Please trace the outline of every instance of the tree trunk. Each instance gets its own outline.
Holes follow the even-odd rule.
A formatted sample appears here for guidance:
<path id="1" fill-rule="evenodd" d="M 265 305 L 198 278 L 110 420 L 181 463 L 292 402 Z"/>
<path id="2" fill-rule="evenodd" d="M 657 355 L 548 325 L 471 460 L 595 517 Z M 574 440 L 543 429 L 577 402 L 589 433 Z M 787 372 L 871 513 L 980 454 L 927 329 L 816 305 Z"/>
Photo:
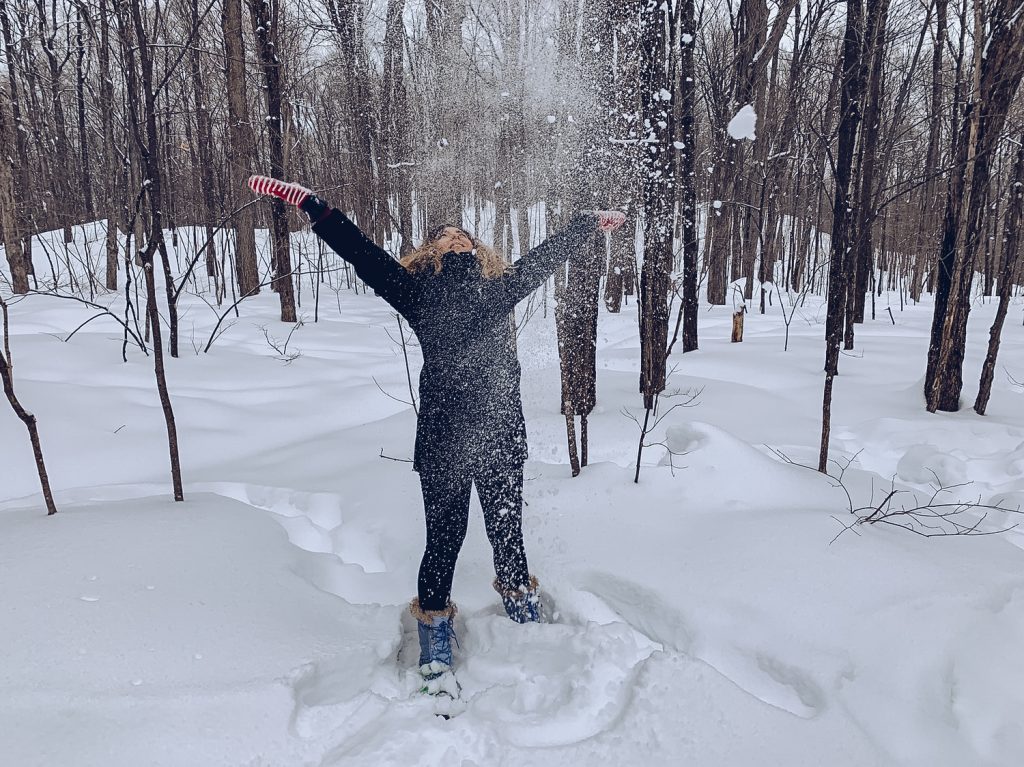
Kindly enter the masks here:
<path id="1" fill-rule="evenodd" d="M 206 100 L 207 89 L 203 85 L 199 50 L 195 48 L 191 51 L 190 60 L 192 87 L 195 104 L 196 129 L 197 133 L 196 141 L 199 158 L 200 181 L 202 188 L 202 221 L 204 225 L 206 237 L 206 274 L 216 280 L 218 273 L 218 264 L 214 236 L 214 225 L 217 220 L 216 204 L 214 195 L 215 185 L 212 129 L 209 109 Z M 192 28 L 197 39 L 200 25 L 199 4 L 198 0 L 191 0 L 190 11 Z"/>
<path id="2" fill-rule="evenodd" d="M 596 353 L 600 272 L 605 256 L 605 235 L 599 232 L 584 247 L 584 251 L 570 258 L 565 285 L 556 290 L 556 330 L 560 360 L 561 382 L 561 412 L 567 419 L 570 460 L 573 476 L 578 475 L 580 468 L 575 448 L 574 418 L 578 415 L 586 418 L 596 404 Z"/>
<path id="3" fill-rule="evenodd" d="M 377 185 L 374 171 L 375 161 L 374 145 L 375 135 L 371 121 L 369 67 L 365 50 L 364 20 L 366 9 L 364 0 L 323 0 L 338 39 L 339 51 L 346 75 L 340 101 L 344 112 L 346 139 L 351 148 L 347 161 L 350 183 L 346 185 L 346 197 L 355 214 L 356 222 L 373 239 L 381 239 L 383 216 L 376 213 L 376 207 L 381 201 L 376 194 Z"/>
<path id="4" fill-rule="evenodd" d="M 400 256 L 407 256 L 413 249 L 412 155 L 409 134 L 408 95 L 405 80 L 404 54 L 405 30 L 403 19 L 405 0 L 388 0 L 384 44 L 384 67 L 382 89 L 382 136 L 385 152 L 386 199 L 393 200 L 397 221 L 394 227 L 400 238 Z"/>
<path id="5" fill-rule="evenodd" d="M 682 349 L 684 353 L 696 350 L 698 346 L 698 244 L 696 191 L 695 187 L 697 144 L 695 116 L 696 106 L 696 74 L 694 66 L 694 47 L 697 31 L 696 26 L 694 0 L 682 0 L 679 24 L 679 70 L 676 78 L 680 102 L 679 127 L 683 146 L 678 155 L 678 177 L 683 255 L 682 264 Z"/>
<path id="6" fill-rule="evenodd" d="M 854 346 L 854 323 L 864 323 L 865 298 L 869 280 L 874 268 L 874 253 L 872 231 L 876 214 L 875 175 L 882 109 L 882 95 L 889 0 L 867 0 L 866 38 L 863 46 L 861 76 L 867 78 L 863 125 L 861 140 L 861 160 L 859 169 L 857 214 L 853 224 L 853 266 L 847 299 L 844 347 L 849 350 Z"/>
<path id="7" fill-rule="evenodd" d="M 277 0 L 250 0 L 250 9 L 258 54 L 263 68 L 266 85 L 267 103 L 267 114 L 266 123 L 269 147 L 271 177 L 286 181 L 282 132 L 281 109 L 283 92 L 282 79 L 282 65 L 276 53 L 279 39 L 280 7 Z M 274 289 L 279 295 L 281 311 L 281 321 L 291 323 L 297 322 L 289 240 L 288 211 L 284 202 L 275 198 L 272 204 L 272 248 L 275 268 Z"/>
<path id="8" fill-rule="evenodd" d="M 15 395 L 11 368 L 2 349 L 0 351 L 0 380 L 7 398 L 16 415 L 25 425 L 28 431 L 43 495 L 47 509 L 48 515 L 56 514 L 57 510 L 52 495 L 43 457 L 35 416 L 25 410 Z"/>
<path id="9" fill-rule="evenodd" d="M 110 48 L 107 0 L 100 0 L 99 10 L 100 20 L 99 60 L 100 64 L 100 106 L 103 140 L 103 163 L 105 179 L 103 198 L 103 211 L 106 221 L 106 236 L 105 241 L 106 261 L 105 288 L 116 292 L 118 285 L 119 252 L 118 241 L 118 207 L 116 201 L 116 180 L 119 176 L 114 155 L 115 151 L 113 124 L 114 105 L 110 66 Z"/>
<path id="10" fill-rule="evenodd" d="M 8 262 L 11 266 L 13 291 L 24 294 L 29 289 L 28 278 L 33 272 L 31 257 L 32 241 L 32 212 L 36 203 L 32 184 L 28 152 L 22 128 L 22 117 L 17 80 L 18 67 L 14 49 L 10 19 L 6 0 L 0 0 L 0 23 L 6 55 L 8 92 L 0 94 L 0 145 L 7 147 L 14 146 L 17 151 L 12 155 L 8 152 L 0 161 L 0 177 L 9 176 L 9 182 L 0 181 L 10 195 L 11 204 L 0 205 L 0 229 L 3 233 Z M 0 195 L 6 193 L 0 188 Z M 13 238 L 20 238 L 16 244 Z"/>
<path id="11" fill-rule="evenodd" d="M 730 339 L 731 343 L 739 343 L 743 341 L 744 322 L 745 308 L 742 308 L 738 311 L 732 313 L 732 326 Z"/>
<path id="12" fill-rule="evenodd" d="M 985 414 L 990 397 L 996 361 L 1000 345 L 1000 339 L 1013 291 L 1014 279 L 1019 260 L 1020 247 L 1018 238 L 1024 213 L 1024 136 L 1021 136 L 1010 187 L 1010 199 L 1006 210 L 1003 237 L 1002 267 L 998 279 L 999 301 L 996 315 L 991 328 L 988 348 L 981 375 L 978 394 L 973 409 L 980 415 Z"/>
<path id="13" fill-rule="evenodd" d="M 433 96 L 430 100 L 431 120 L 431 158 L 428 187 L 428 231 L 445 224 L 462 225 L 464 175 L 462 158 L 459 151 L 462 133 L 450 103 L 453 91 L 459 91 L 459 82 L 464 75 L 462 48 L 462 26 L 466 13 L 465 0 L 426 0 L 426 23 L 430 47 L 430 57 L 435 78 Z"/>
<path id="14" fill-rule="evenodd" d="M 834 377 L 838 374 L 838 360 L 846 305 L 848 272 L 850 190 L 854 151 L 861 114 L 859 106 L 863 93 L 863 83 L 859 75 L 859 65 L 864 27 L 862 0 L 848 0 L 842 59 L 842 86 L 838 143 L 835 165 L 835 185 L 831 242 L 826 330 L 825 381 L 823 400 L 823 417 L 818 469 L 822 473 L 827 473 L 830 429 L 831 401 Z"/>
<path id="15" fill-rule="evenodd" d="M 660 93 L 671 93 L 674 85 L 670 80 L 672 44 L 678 29 L 680 8 L 648 3 L 641 12 L 641 67 L 640 90 L 643 100 L 643 124 L 649 132 L 650 144 L 640 144 L 643 167 L 642 190 L 645 251 L 641 273 L 640 296 L 641 371 L 640 386 L 645 409 L 653 409 L 657 395 L 666 387 L 666 352 L 668 345 L 668 298 L 673 257 L 672 223 L 677 152 L 673 146 L 674 116 L 670 101 L 661 99 Z"/>
<path id="16" fill-rule="evenodd" d="M 140 255 L 145 278 L 146 298 L 146 314 L 152 337 L 156 381 L 167 431 L 173 490 L 175 501 L 183 501 L 183 494 L 176 426 L 165 375 L 161 325 L 155 285 L 154 263 L 156 250 L 161 249 L 166 279 L 169 268 L 167 255 L 163 245 L 162 212 L 162 174 L 157 154 L 153 149 L 159 141 L 156 123 L 156 101 L 154 93 L 151 51 L 138 4 L 120 0 L 114 0 L 118 15 L 127 88 L 131 130 L 143 162 L 147 180 L 146 193 L 151 212 L 146 246 Z M 135 71 L 137 53 L 142 77 L 141 86 Z M 143 116 L 138 114 L 140 99 L 145 109 Z M 173 299 L 169 296 L 173 308 Z"/>
<path id="17" fill-rule="evenodd" d="M 966 333 L 974 268 L 989 185 L 989 169 L 991 154 L 999 138 L 1007 113 L 1024 71 L 1024 17 L 1020 0 L 998 0 L 984 19 L 980 5 L 975 10 L 975 38 L 976 42 L 972 95 L 961 124 L 957 146 L 955 170 L 950 175 L 942 241 L 937 272 L 938 280 L 925 383 L 925 396 L 928 412 L 958 410 L 962 383 L 962 367 L 966 344 Z"/>
<path id="18" fill-rule="evenodd" d="M 241 0 L 223 0 L 221 19 L 225 50 L 229 125 L 228 159 L 230 188 L 227 197 L 236 212 L 234 216 L 236 231 L 235 264 L 236 276 L 240 296 L 258 295 L 260 282 L 255 241 L 255 217 L 253 207 L 244 205 L 246 180 L 256 170 L 255 140 L 249 114 L 246 83 L 246 57 L 242 31 Z"/>
<path id="19" fill-rule="evenodd" d="M 0 152 L 0 225 L 6 257 L 8 262 L 12 279 L 12 289 L 15 294 L 26 294 L 29 290 L 28 272 L 25 261 L 15 212 L 18 204 L 15 197 L 13 158 Z M 9 141 L 11 117 L 7 107 L 7 94 L 0 90 L 0 141 L 6 146 L 11 146 Z"/>
<path id="20" fill-rule="evenodd" d="M 84 65 L 86 50 L 83 32 L 83 12 L 81 4 L 76 9 L 75 31 L 76 35 L 76 91 L 77 111 L 81 164 L 81 176 L 85 207 L 85 220 L 91 222 L 95 219 L 95 208 L 93 199 L 92 180 L 92 171 L 89 153 L 89 143 L 86 125 L 85 78 L 85 69 Z"/>

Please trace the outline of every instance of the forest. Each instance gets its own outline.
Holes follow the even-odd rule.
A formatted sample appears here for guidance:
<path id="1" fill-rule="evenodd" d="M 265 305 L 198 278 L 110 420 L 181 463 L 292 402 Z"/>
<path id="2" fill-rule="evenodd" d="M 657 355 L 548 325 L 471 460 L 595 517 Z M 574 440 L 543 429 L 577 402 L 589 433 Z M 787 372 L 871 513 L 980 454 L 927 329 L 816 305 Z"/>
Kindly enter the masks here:
<path id="1" fill-rule="evenodd" d="M 192 562 L 188 588 L 226 603 L 264 592 L 281 632 L 233 665 L 227 645 L 247 642 L 179 603 L 165 607 L 224 654 L 216 675 L 191 677 L 159 637 L 159 619 L 139 635 L 127 618 L 90 618 L 97 635 L 116 630 L 158 646 L 171 681 L 110 762 L 85 728 L 56 741 L 55 762 L 37 749 L 52 724 L 41 703 L 0 709 L 26 726 L 6 744 L 28 764 L 143 764 L 152 736 L 174 764 L 198 764 L 148 725 L 163 715 L 229 720 L 230 739 L 189 735 L 214 764 L 399 764 L 384 735 L 411 726 L 408 686 L 345 625 L 364 620 L 368 635 L 388 645 L 421 542 L 384 528 L 398 520 L 419 534 L 417 484 L 408 478 L 424 351 L 407 319 L 388 309 L 348 260 L 315 237 L 306 214 L 247 186 L 254 173 L 301 185 L 343 213 L 394 260 L 406 259 L 444 225 L 459 227 L 514 266 L 586 211 L 622 211 L 626 225 L 592 237 L 512 314 L 530 436 L 525 518 L 539 517 L 536 547 L 554 577 L 542 586 L 563 617 L 523 645 L 490 625 L 484 597 L 469 589 L 469 654 L 459 746 L 417 724 L 424 765 L 460 755 L 471 763 L 515 764 L 519 742 L 538 764 L 638 763 L 759 765 L 760 744 L 786 764 L 1013 765 L 1024 759 L 1024 731 L 1013 713 L 1024 700 L 1000 681 L 1023 672 L 1019 520 L 1024 496 L 1024 256 L 1024 0 L 0 0 L 0 371 L 5 397 L 0 420 L 0 557 L 22 562 L 27 633 L 15 653 L 25 692 L 48 675 L 32 643 L 50 630 L 36 603 L 49 588 L 74 590 L 54 566 L 81 539 L 97 551 L 71 554 L 76 576 L 151 557 L 150 579 Z M 223 689 L 259 677 L 261 663 L 288 678 L 288 704 L 264 687 L 241 704 L 272 712 L 287 734 L 236 745 L 253 721 Z M 330 612 L 330 595 L 350 601 L 332 629 L 357 660 L 325 660 L 328 627 L 317 623 L 294 659 L 281 651 L 292 626 L 316 619 L 288 612 L 296 599 Z M 237 584 L 231 575 L 267 560 L 290 575 Z M 237 562 L 214 565 L 238 529 L 257 541 Z M 916 639 L 915 651 L 870 635 L 857 616 Z M 167 691 L 194 682 L 215 698 L 195 708 Z M 464 574 L 487 572 L 489 550 L 473 542 Z M 181 546 L 184 561 L 162 561 L 152 530 Z M 902 598 L 928 604 L 921 622 L 886 605 Z M 925 538 L 985 538 L 947 555 Z M 128 697 L 164 671 L 125 671 Z M 687 597 L 667 587 L 683 574 L 706 591 Z M 52 642 L 77 641 L 70 612 Z M 76 688 L 88 701 L 105 700 L 95 679 Z M 582 673 L 533 670 L 536 656 Z M 821 573 L 824 585 L 807 584 L 794 559 Z M 53 537 L 31 517 L 65 517 Z M 791 608 L 802 638 L 791 643 L 783 616 Z M 521 681 L 508 683 L 496 658 L 509 660 Z M 968 597 L 949 570 L 973 573 Z M 916 690 L 889 698 L 887 678 Z M 405 624 L 392 655 L 413 646 Z M 701 741 L 718 714 L 730 725 Z M 705 720 L 685 717 L 711 699 Z M 659 715 L 635 703 L 649 693 Z M 669 692 L 693 683 L 692 699 Z"/>
<path id="2" fill-rule="evenodd" d="M 282 322 L 293 322 L 302 255 L 291 252 L 290 233 L 302 223 L 279 205 L 268 211 L 255 208 L 243 182 L 257 168 L 284 180 L 302 178 L 399 255 L 440 223 L 470 221 L 502 253 L 524 252 L 573 210 L 591 207 L 626 210 L 635 222 L 600 250 L 589 274 L 569 276 L 575 304 L 593 303 L 593 280 L 603 280 L 603 301 L 612 313 L 634 290 L 642 303 L 643 393 L 648 408 L 664 385 L 670 304 L 677 303 L 680 352 L 698 348 L 698 290 L 709 304 L 763 313 L 772 290 L 828 295 L 826 372 L 837 375 L 839 349 L 854 350 L 856 329 L 884 289 L 912 302 L 932 293 L 935 303 L 923 394 L 928 410 L 959 410 L 973 274 L 1000 304 L 983 370 L 974 409 L 985 413 L 1006 309 L 1022 278 L 1017 245 L 1022 183 L 1022 113 L 1016 94 L 1024 66 L 1024 17 L 1019 3 L 826 2 L 654 3 L 382 1 L 376 2 L 241 0 L 143 3 L 6 0 L 0 5 L 7 86 L 0 93 L 2 227 L 11 295 L 33 290 L 116 291 L 121 283 L 146 282 L 145 322 L 160 312 L 154 281 L 161 281 L 170 356 L 178 356 L 177 304 L 183 291 L 209 294 L 218 304 L 272 289 L 280 298 Z M 34 234 L 62 228 L 70 245 L 74 226 L 105 221 L 105 263 L 33 249 Z M 185 226 L 202 232 L 186 263 L 165 245 Z M 33 265 L 44 258 L 53 262 L 49 284 L 39 282 Z M 255 228 L 271 230 L 269 251 L 257 254 Z M 545 209 L 543 228 L 527 212 L 540 201 Z"/>

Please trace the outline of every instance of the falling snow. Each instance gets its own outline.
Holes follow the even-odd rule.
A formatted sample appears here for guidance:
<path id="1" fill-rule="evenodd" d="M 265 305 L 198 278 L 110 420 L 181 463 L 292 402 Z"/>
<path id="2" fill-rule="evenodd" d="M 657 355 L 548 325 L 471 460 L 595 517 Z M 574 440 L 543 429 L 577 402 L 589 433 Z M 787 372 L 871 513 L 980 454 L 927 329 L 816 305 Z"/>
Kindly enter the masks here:
<path id="1" fill-rule="evenodd" d="M 753 141 L 756 137 L 755 131 L 757 120 L 757 115 L 752 105 L 748 104 L 741 108 L 728 124 L 727 129 L 730 136 L 736 140 L 740 140 L 744 139 Z"/>

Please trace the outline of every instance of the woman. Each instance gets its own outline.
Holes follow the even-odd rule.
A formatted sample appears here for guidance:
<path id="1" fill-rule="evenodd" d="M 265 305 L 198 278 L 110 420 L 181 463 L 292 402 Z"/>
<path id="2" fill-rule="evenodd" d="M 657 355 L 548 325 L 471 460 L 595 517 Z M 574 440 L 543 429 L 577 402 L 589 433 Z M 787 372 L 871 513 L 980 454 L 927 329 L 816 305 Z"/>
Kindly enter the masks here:
<path id="1" fill-rule="evenodd" d="M 369 240 L 343 213 L 330 207 L 304 187 L 254 175 L 249 182 L 253 191 L 278 197 L 308 213 L 317 236 L 355 267 L 357 274 L 407 320 L 420 342 L 424 360 L 419 383 L 420 399 L 413 467 L 419 473 L 426 521 L 426 546 L 419 570 L 418 594 L 409 607 L 417 622 L 420 644 L 420 673 L 432 680 L 452 667 L 453 621 L 457 607 L 449 600 L 455 565 L 466 534 L 471 488 L 475 483 L 494 557 L 496 589 L 510 618 L 519 623 L 539 621 L 538 581 L 529 571 L 521 533 L 523 465 L 528 453 L 520 393 L 520 367 L 516 355 L 513 311 L 517 303 L 543 284 L 556 267 L 582 248 L 595 230 L 614 231 L 626 220 L 622 213 L 606 211 L 577 213 L 565 227 L 512 266 L 457 226 L 443 226 L 430 233 L 424 245 L 398 262 Z"/>

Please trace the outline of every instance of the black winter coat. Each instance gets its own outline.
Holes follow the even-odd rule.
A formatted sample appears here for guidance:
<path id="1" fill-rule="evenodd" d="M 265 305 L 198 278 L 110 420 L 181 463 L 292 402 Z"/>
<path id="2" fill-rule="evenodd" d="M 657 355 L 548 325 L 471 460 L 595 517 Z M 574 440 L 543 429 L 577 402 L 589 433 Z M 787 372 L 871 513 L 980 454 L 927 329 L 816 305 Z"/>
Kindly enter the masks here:
<path id="1" fill-rule="evenodd" d="M 341 211 L 333 210 L 312 228 L 325 243 L 353 265 L 358 275 L 405 318 L 420 340 L 424 361 L 419 383 L 420 402 L 414 458 L 415 471 L 465 470 L 489 464 L 521 465 L 528 455 L 520 392 L 520 366 L 515 352 L 514 323 L 510 317 L 517 303 L 536 290 L 569 255 L 582 252 L 586 241 L 597 229 L 597 217 L 577 213 L 563 230 L 547 239 L 497 278 L 484 279 L 474 254 L 446 253 L 440 273 L 430 268 L 411 273 L 371 241 Z"/>

